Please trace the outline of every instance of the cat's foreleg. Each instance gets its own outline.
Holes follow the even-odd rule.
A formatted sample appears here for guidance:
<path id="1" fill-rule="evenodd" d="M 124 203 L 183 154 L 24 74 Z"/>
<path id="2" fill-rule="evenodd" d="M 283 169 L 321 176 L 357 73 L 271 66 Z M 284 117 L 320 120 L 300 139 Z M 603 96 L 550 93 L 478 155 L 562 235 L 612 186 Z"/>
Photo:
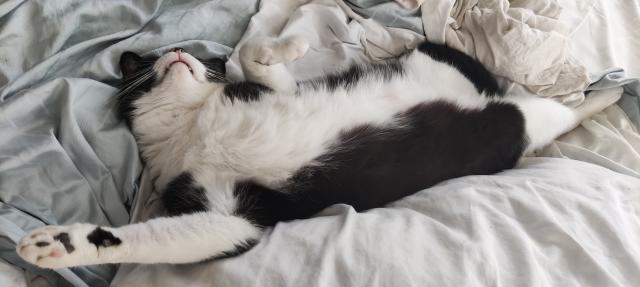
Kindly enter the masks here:
<path id="1" fill-rule="evenodd" d="M 256 38 L 251 40 L 242 46 L 239 53 L 240 62 L 247 81 L 255 82 L 266 86 L 276 91 L 291 92 L 297 90 L 297 83 L 293 77 L 286 68 L 285 64 L 300 58 L 305 54 L 310 46 L 304 38 L 297 36 L 282 39 L 263 37 Z"/>
<path id="2" fill-rule="evenodd" d="M 189 263 L 217 257 L 223 257 L 247 248 L 257 241 L 261 230 L 242 217 L 221 215 L 210 212 L 204 212 L 172 217 L 156 218 L 143 223 L 139 223 L 116 228 L 101 227 L 90 224 L 76 224 L 65 226 L 47 226 L 32 231 L 21 239 L 16 248 L 17 253 L 26 261 L 43 268 L 55 268 L 108 263 Z"/>

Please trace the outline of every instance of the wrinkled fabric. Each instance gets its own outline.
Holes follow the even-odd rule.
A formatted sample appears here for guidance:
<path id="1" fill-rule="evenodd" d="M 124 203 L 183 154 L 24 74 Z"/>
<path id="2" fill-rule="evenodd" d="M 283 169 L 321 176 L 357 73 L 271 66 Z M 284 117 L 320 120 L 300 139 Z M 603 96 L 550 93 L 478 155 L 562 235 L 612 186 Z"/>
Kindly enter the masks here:
<path id="1" fill-rule="evenodd" d="M 246 32 L 238 45 L 239 47 L 247 40 L 260 35 L 264 36 L 283 37 L 298 35 L 304 36 L 311 46 L 305 57 L 287 65 L 291 73 L 299 80 L 304 80 L 325 75 L 345 68 L 354 63 L 361 62 L 380 61 L 396 57 L 424 41 L 424 37 L 410 30 L 391 27 L 385 27 L 372 19 L 364 18 L 355 13 L 342 0 L 303 0 L 299 1 L 277 0 L 262 0 L 259 12 L 251 20 Z M 238 58 L 238 49 L 235 50 L 226 66 L 228 78 L 236 81 L 244 79 Z"/>
<path id="2" fill-rule="evenodd" d="M 623 87 L 624 91 L 617 107 L 611 107 L 587 121 L 575 130 L 561 137 L 551 146 L 544 151 L 541 155 L 566 157 L 598 164 L 626 174 L 638 176 L 640 169 L 639 155 L 640 145 L 636 131 L 640 128 L 640 65 L 640 31 L 637 27 L 640 16 L 640 5 L 635 1 L 577 0 L 559 0 L 564 9 L 558 19 L 568 27 L 571 41 L 571 54 L 587 67 L 592 84 L 587 90 L 602 90 L 614 87 Z M 538 1 L 524 1 L 531 3 L 538 3 Z"/>
<path id="3" fill-rule="evenodd" d="M 587 97 L 594 93 L 606 92 L 614 90 L 622 94 L 622 98 L 617 104 L 606 109 L 587 120 L 583 121 L 580 126 L 568 133 L 561 136 L 543 150 L 538 153 L 539 156 L 565 157 L 596 164 L 624 174 L 640 178 L 640 134 L 637 133 L 640 126 L 640 83 L 638 79 L 627 78 L 621 69 L 610 69 L 590 76 L 594 82 L 588 89 L 590 93 Z"/>
<path id="4" fill-rule="evenodd" d="M 361 0 L 344 1 L 352 10 L 365 18 L 371 19 L 388 27 L 401 28 L 411 30 L 421 35 L 424 35 L 421 10 L 420 6 L 406 8 L 394 1 L 384 0 L 373 1 L 375 3 L 371 3 Z"/>
<path id="5" fill-rule="evenodd" d="M 335 205 L 311 219 L 280 223 L 266 233 L 256 247 L 239 257 L 219 261 L 179 266 L 171 265 L 138 265 L 128 274 L 118 273 L 113 286 L 357 286 L 634 286 L 640 279 L 640 179 L 627 176 L 590 164 L 564 159 L 534 158 L 526 160 L 515 169 L 490 176 L 471 176 L 450 180 L 382 208 L 360 213 L 345 205 Z M 121 270 L 127 270 L 132 266 L 124 265 Z"/>
<path id="6" fill-rule="evenodd" d="M 623 110 L 624 110 L 629 119 L 635 124 L 636 128 L 640 128 L 640 79 L 628 77 L 623 69 L 619 68 L 611 68 L 598 73 L 593 73 L 591 76 L 593 83 L 588 89 L 591 90 L 604 90 L 616 87 L 623 87 L 623 95 L 621 99 L 617 104 Z"/>
<path id="7" fill-rule="evenodd" d="M 574 0 L 558 0 L 565 9 L 559 18 L 570 29 L 569 33 L 571 38 L 571 53 L 586 66 L 590 73 L 597 73 L 615 66 L 624 69 L 628 78 L 640 78 L 640 28 L 640 4 L 636 1 Z"/>
<path id="8" fill-rule="evenodd" d="M 422 6 L 422 17 L 427 39 L 434 42 L 445 43 L 449 46 L 461 50 L 482 62 L 488 70 L 497 75 L 524 86 L 534 94 L 545 97 L 553 97 L 566 104 L 575 105 L 581 103 L 584 98 L 583 92 L 590 83 L 587 72 L 583 65 L 570 54 L 570 42 L 568 36 L 568 29 L 557 19 L 562 9 L 557 0 L 531 1 L 485 0 L 425 0 Z"/>
<path id="9" fill-rule="evenodd" d="M 0 260 L 0 274 L 3 274 L 0 277 L 0 286 L 24 287 L 27 287 L 26 282 L 24 276 L 24 272 L 20 269 L 14 266 L 9 264 L 2 260 Z"/>
<path id="10" fill-rule="evenodd" d="M 129 50 L 145 54 L 162 52 L 169 47 L 180 46 L 199 57 L 227 57 L 241 36 L 251 16 L 257 9 L 257 0 L 193 1 L 99 1 L 41 0 L 37 1 L 5 1 L 0 4 L 0 257 L 11 264 L 27 269 L 29 283 L 35 286 L 44 282 L 54 286 L 108 286 L 116 270 L 116 265 L 87 266 L 70 269 L 42 270 L 23 262 L 15 253 L 15 243 L 29 230 L 48 224 L 65 224 L 85 222 L 109 226 L 120 226 L 130 222 L 129 209 L 134 202 L 136 183 L 142 169 L 135 140 L 115 110 L 117 86 L 120 76 L 118 62 L 121 52 Z"/>
<path id="11" fill-rule="evenodd" d="M 600 89 L 617 86 L 624 86 L 625 92 L 622 100 L 618 103 L 636 125 L 640 128 L 640 102 L 638 97 L 640 93 L 640 52 L 640 29 L 637 28 L 640 17 L 640 5 L 635 1 L 574 0 L 560 0 L 561 5 L 565 8 L 559 19 L 570 29 L 571 45 L 571 53 L 585 65 L 591 74 L 591 81 L 595 83 L 591 89 Z"/>
<path id="12" fill-rule="evenodd" d="M 620 173 L 640 178 L 640 136 L 636 127 L 618 105 L 614 105 L 584 121 L 574 130 L 559 137 L 552 143 L 539 152 L 536 156 L 561 157 L 570 158 L 599 165 Z M 622 93 L 623 88 L 621 87 L 615 93 Z M 592 93 L 599 93 L 603 91 L 595 91 Z M 604 92 L 611 92 L 610 88 Z"/>

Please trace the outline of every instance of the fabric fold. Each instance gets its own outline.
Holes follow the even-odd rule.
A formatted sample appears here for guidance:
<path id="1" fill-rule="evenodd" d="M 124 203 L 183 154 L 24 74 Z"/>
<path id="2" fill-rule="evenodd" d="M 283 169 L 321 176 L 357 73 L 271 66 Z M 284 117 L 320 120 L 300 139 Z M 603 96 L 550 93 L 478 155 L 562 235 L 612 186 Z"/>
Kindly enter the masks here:
<path id="1" fill-rule="evenodd" d="M 586 69 L 579 61 L 570 55 L 570 42 L 567 34 L 568 30 L 557 18 L 561 11 L 561 7 L 556 0 L 532 1 L 519 1 L 512 3 L 506 0 L 428 0 L 423 3 L 423 19 L 427 39 L 445 43 L 451 47 L 461 50 L 482 62 L 492 73 L 524 86 L 536 95 L 557 98 L 562 102 L 571 105 L 578 105 L 584 98 L 583 92 L 590 83 Z M 444 9 L 439 7 L 450 7 L 443 36 L 441 28 L 442 23 L 441 14 Z M 431 6 L 437 7 L 434 14 Z"/>

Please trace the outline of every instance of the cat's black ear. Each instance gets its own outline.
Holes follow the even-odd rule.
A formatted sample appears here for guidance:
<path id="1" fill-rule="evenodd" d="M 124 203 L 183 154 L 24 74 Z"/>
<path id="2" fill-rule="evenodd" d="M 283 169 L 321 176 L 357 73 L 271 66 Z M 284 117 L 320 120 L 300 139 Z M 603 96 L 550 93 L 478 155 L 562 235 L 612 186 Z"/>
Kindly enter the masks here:
<path id="1" fill-rule="evenodd" d="M 119 63 L 123 76 L 123 80 L 128 78 L 139 70 L 142 66 L 142 57 L 133 52 L 126 51 L 122 54 Z"/>
<path id="2" fill-rule="evenodd" d="M 226 74 L 226 70 L 225 65 L 226 61 L 223 59 L 218 58 L 214 58 L 207 61 L 206 60 L 206 65 L 207 67 L 216 71 L 222 74 Z"/>

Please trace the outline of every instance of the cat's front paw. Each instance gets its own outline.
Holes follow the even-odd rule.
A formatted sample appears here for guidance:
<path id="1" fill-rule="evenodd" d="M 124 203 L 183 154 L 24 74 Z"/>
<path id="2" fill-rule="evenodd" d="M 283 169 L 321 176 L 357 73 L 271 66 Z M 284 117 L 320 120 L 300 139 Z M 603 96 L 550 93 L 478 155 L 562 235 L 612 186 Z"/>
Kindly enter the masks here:
<path id="1" fill-rule="evenodd" d="M 87 234 L 96 227 L 89 224 L 76 224 L 67 226 L 47 226 L 33 230 L 20 240 L 16 248 L 18 255 L 26 261 L 40 267 L 54 269 L 80 265 L 82 260 L 87 257 L 96 256 L 95 249 L 88 248 Z"/>

